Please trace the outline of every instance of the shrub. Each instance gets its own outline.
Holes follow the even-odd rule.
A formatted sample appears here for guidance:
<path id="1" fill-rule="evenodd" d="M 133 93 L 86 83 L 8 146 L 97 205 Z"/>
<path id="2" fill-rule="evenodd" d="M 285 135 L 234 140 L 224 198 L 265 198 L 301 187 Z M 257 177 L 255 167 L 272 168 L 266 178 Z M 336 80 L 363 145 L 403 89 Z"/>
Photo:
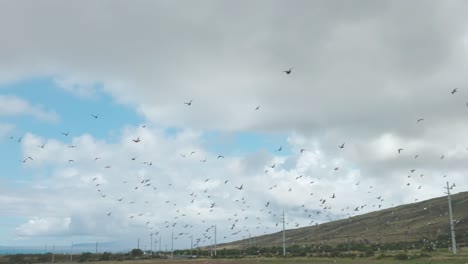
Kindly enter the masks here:
<path id="1" fill-rule="evenodd" d="M 79 259 L 79 262 L 85 262 L 90 260 L 92 256 L 92 253 L 88 252 L 84 252 L 86 253 L 82 253 Z"/>
<path id="2" fill-rule="evenodd" d="M 406 254 L 404 253 L 400 253 L 396 255 L 395 256 L 394 258 L 398 260 L 408 260 L 409 258 L 410 257 Z"/>
<path id="3" fill-rule="evenodd" d="M 17 254 L 9 256 L 9 263 L 25 263 L 26 261 L 23 254 Z"/>
<path id="4" fill-rule="evenodd" d="M 375 254 L 374 250 L 370 249 L 367 249 L 365 252 L 365 257 L 371 257 L 375 255 Z"/>
<path id="5" fill-rule="evenodd" d="M 99 260 L 102 261 L 107 261 L 111 260 L 112 254 L 108 252 L 105 252 L 101 254 Z"/>

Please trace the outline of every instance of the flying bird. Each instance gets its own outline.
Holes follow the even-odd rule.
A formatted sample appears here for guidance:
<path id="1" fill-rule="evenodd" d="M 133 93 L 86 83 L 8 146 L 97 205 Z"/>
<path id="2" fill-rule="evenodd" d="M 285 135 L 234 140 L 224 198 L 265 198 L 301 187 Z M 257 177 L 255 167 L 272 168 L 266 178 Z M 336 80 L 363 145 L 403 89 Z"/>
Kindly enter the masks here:
<path id="1" fill-rule="evenodd" d="M 28 159 L 33 160 L 33 158 L 32 157 L 28 157 L 21 162 L 25 163 Z"/>
<path id="2" fill-rule="evenodd" d="M 95 118 L 96 119 L 100 116 L 98 115 L 91 114 L 91 116 Z"/>
<path id="3" fill-rule="evenodd" d="M 398 154 L 400 154 L 402 150 L 405 150 L 403 148 L 399 148 L 398 150 Z"/>
<path id="4" fill-rule="evenodd" d="M 459 88 L 456 88 L 452 90 L 451 93 L 452 94 L 456 93 L 458 89 Z"/>
<path id="5" fill-rule="evenodd" d="M 345 143 L 341 144 L 343 145 L 337 146 L 342 149 L 343 149 L 345 145 Z"/>
<path id="6" fill-rule="evenodd" d="M 284 72 L 288 75 L 291 74 L 293 68 L 291 68 L 287 70 L 282 71 Z"/>
<path id="7" fill-rule="evenodd" d="M 417 122 L 418 123 L 422 121 L 424 121 L 424 119 L 420 118 L 422 119 L 418 119 Z"/>
<path id="8" fill-rule="evenodd" d="M 65 136 L 68 136 L 69 134 L 69 132 L 65 132 L 67 133 L 63 132 L 61 133 Z"/>
<path id="9" fill-rule="evenodd" d="M 190 102 L 185 102 L 183 103 L 189 106 L 191 106 L 193 100 L 188 101 Z"/>
<path id="10" fill-rule="evenodd" d="M 222 155 L 218 155 L 217 159 L 222 158 L 226 158 Z"/>
<path id="11" fill-rule="evenodd" d="M 133 139 L 134 142 L 136 143 L 140 142 L 140 138 L 138 136 L 137 139 Z"/>
<path id="12" fill-rule="evenodd" d="M 243 188 L 243 184 L 239 187 L 235 186 L 236 189 L 242 190 Z"/>

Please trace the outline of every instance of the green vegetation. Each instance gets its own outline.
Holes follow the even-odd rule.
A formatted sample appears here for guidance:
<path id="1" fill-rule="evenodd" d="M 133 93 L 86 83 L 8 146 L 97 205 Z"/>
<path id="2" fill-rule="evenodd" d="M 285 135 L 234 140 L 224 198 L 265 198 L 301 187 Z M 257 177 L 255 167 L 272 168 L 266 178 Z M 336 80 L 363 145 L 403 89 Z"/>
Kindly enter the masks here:
<path id="1" fill-rule="evenodd" d="M 191 251 L 174 251 L 175 259 L 167 259 L 171 252 L 167 252 L 163 255 L 159 256 L 148 254 L 139 255 L 139 250 L 133 250 L 127 253 L 108 253 L 94 254 L 87 252 L 73 258 L 75 262 L 94 263 L 102 263 L 115 264 L 119 263 L 134 264 L 156 263 L 175 264 L 200 264 L 204 263 L 217 264 L 281 264 L 330 263 L 362 263 L 366 264 L 381 263 L 401 263 L 401 262 L 414 264 L 425 263 L 455 263 L 460 264 L 465 263 L 468 258 L 468 251 L 464 248 L 460 248 L 460 254 L 456 256 L 451 256 L 447 249 L 439 249 L 428 253 L 421 249 L 403 250 L 379 250 L 375 251 L 368 249 L 364 251 L 351 250 L 349 251 L 340 251 L 335 247 L 330 246 L 319 248 L 312 246 L 308 247 L 298 246 L 288 247 L 288 253 L 287 257 L 281 257 L 282 250 L 273 252 L 281 248 L 260 248 L 252 247 L 240 252 L 232 249 L 222 249 L 217 251 L 218 255 L 215 257 L 209 257 L 210 251 L 199 251 L 200 254 L 194 259 L 188 259 L 188 255 L 183 255 Z M 52 255 L 46 254 L 38 255 L 20 254 L 0 257 L 0 263 L 50 263 Z M 55 263 L 70 263 L 69 255 L 55 255 Z M 252 251 L 253 255 L 246 254 Z M 163 260 L 159 259 L 162 257 L 166 258 Z M 203 253 L 204 257 L 200 257 Z M 41 262 L 39 258 L 43 258 Z"/>

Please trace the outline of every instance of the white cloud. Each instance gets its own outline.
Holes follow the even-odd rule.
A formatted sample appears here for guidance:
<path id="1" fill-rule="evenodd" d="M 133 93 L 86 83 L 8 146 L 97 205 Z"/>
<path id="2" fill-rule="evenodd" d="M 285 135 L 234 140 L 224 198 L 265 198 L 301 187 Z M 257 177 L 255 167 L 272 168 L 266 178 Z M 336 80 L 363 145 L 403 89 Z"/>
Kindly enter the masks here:
<path id="1" fill-rule="evenodd" d="M 97 91 L 97 87 L 96 89 L 97 84 L 92 82 L 87 82 L 85 79 L 76 77 L 72 78 L 70 77 L 66 78 L 62 77 L 58 77 L 54 79 L 54 83 L 58 86 L 71 93 L 82 97 L 89 98 L 95 96 Z"/>
<path id="2" fill-rule="evenodd" d="M 11 95 L 0 95 L 0 116 L 8 116 L 25 115 L 29 115 L 41 120 L 49 122 L 56 122 L 59 118 L 57 114 L 53 111 L 45 110 L 43 106 L 37 105 L 32 105 L 24 99 Z"/>
<path id="3" fill-rule="evenodd" d="M 0 141 L 8 136 L 8 135 L 15 127 L 16 126 L 12 124 L 0 123 Z"/>
<path id="4" fill-rule="evenodd" d="M 64 218 L 58 218 L 50 217 L 44 218 L 34 217 L 26 223 L 20 226 L 16 229 L 18 236 L 51 236 L 64 234 L 68 229 L 71 223 L 71 218 L 68 217 Z"/>

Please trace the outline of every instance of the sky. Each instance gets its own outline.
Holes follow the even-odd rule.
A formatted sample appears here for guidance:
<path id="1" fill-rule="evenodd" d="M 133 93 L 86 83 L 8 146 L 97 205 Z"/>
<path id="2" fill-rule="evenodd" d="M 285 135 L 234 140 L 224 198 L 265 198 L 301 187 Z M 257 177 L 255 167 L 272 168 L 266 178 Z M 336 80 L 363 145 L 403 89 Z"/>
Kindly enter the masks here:
<path id="1" fill-rule="evenodd" d="M 0 2 L 0 159 L 0 246 L 66 246 L 98 242 L 114 246 L 114 250 L 140 245 L 150 247 L 150 234 L 164 249 L 174 233 L 174 248 L 190 248 L 191 236 L 196 247 L 212 244 L 216 225 L 217 244 L 280 231 L 282 211 L 286 216 L 286 229 L 313 225 L 444 195 L 444 188 L 449 181 L 454 193 L 466 191 L 468 166 L 468 74 L 468 19 L 464 13 L 468 6 L 466 1 L 236 1 L 68 1 L 39 1 Z"/>

